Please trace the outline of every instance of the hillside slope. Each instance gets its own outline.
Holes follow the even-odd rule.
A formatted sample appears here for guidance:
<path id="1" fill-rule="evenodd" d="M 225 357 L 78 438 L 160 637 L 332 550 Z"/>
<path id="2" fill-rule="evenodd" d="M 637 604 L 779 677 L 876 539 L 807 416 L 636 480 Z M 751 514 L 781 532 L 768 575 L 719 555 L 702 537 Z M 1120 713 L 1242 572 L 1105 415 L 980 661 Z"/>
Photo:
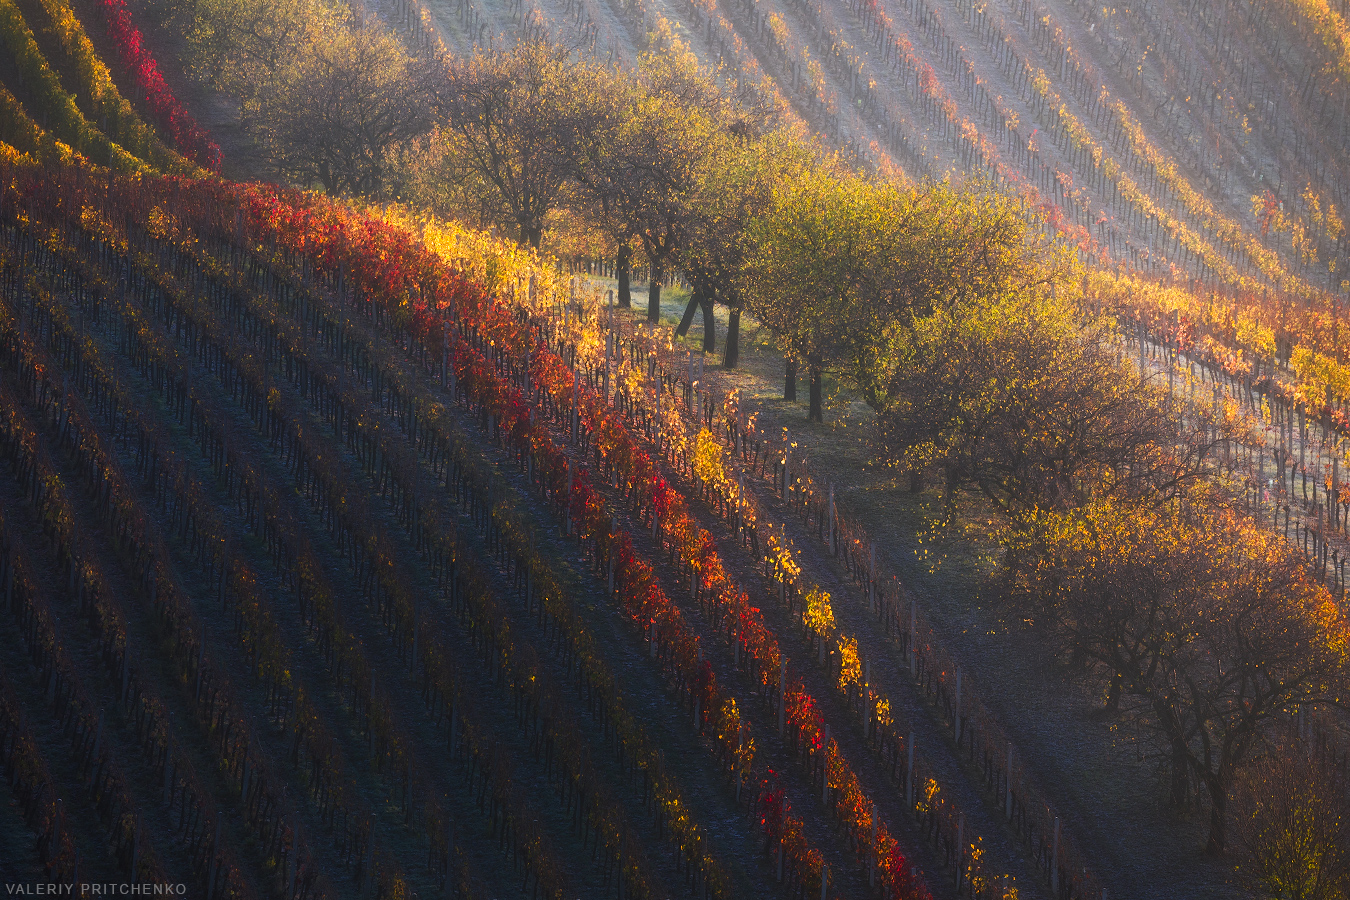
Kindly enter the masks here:
<path id="1" fill-rule="evenodd" d="M 751 425 L 738 396 L 694 382 L 693 363 L 631 323 L 607 329 L 597 288 L 492 237 L 394 209 L 364 209 L 304 192 L 222 180 L 211 130 L 231 119 L 227 103 L 188 109 L 177 59 L 154 59 L 130 9 L 108 0 L 77 15 L 63 0 L 0 1 L 0 611 L 0 761 L 10 781 L 0 828 L 24 878 L 168 881 L 209 898 L 609 897 L 1068 898 L 1232 895 L 1225 863 L 1196 860 L 1195 836 L 1149 803 L 1149 765 L 1091 721 L 1094 697 L 1063 698 L 1043 682 L 998 692 L 999 665 L 1035 682 L 1036 647 L 993 648 L 966 596 L 933 598 L 890 570 L 910 535 L 875 553 L 820 479 L 815 447 Z M 1258 414 L 1262 368 L 1281 358 L 1279 415 L 1346 411 L 1339 280 L 1345 266 L 1346 92 L 1343 19 L 1313 2 L 1087 9 L 1083 4 L 621 0 L 392 1 L 377 10 L 428 52 L 466 52 L 539 29 L 622 66 L 671 36 L 844 151 L 915 178 L 986 176 L 1018 192 L 1091 261 L 1088 296 L 1139 322 L 1139 350 L 1179 367 L 1198 359 Z M 1254 299 L 1272 289 L 1306 300 L 1299 323 Z M 1317 479 L 1336 452 L 1314 454 L 1305 523 L 1317 518 Z M 1214 284 L 1246 293 L 1242 309 L 1205 293 Z"/>
<path id="2" fill-rule="evenodd" d="M 620 64 L 631 64 L 664 19 L 704 62 L 780 95 L 785 108 L 839 145 L 877 161 L 889 161 L 914 177 L 977 174 L 1012 185 L 1038 204 L 1095 259 L 1164 274 L 1236 285 L 1276 285 L 1297 291 L 1340 290 L 1350 248 L 1329 210 L 1342 215 L 1350 199 L 1345 9 L 1312 2 L 1143 3 L 1103 8 L 1080 2 L 1010 2 L 931 4 L 925 0 L 698 2 L 678 0 L 454 3 L 426 0 L 427 16 L 450 51 L 501 45 L 529 24 Z"/>

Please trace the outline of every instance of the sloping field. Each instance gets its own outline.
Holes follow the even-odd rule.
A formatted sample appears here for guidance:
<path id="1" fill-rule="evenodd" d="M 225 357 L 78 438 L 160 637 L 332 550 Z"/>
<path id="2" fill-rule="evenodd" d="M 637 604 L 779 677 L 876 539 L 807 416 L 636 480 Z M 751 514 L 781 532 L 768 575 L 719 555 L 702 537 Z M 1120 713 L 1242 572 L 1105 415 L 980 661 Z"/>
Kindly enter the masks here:
<path id="1" fill-rule="evenodd" d="M 788 113 L 868 160 L 889 162 L 914 177 L 982 175 L 1020 190 L 1094 259 L 1147 272 L 1229 285 L 1338 290 L 1346 265 L 1344 231 L 1325 214 L 1347 209 L 1345 10 L 1282 2 L 1223 5 L 1149 3 L 1100 8 L 1081 3 L 809 3 L 582 2 L 567 4 L 465 3 L 430 3 L 426 10 L 448 50 L 463 52 L 474 46 L 500 46 L 528 24 L 622 64 L 631 64 L 662 20 L 707 64 L 777 95 Z M 1272 210 L 1284 217 L 1272 230 Z"/>

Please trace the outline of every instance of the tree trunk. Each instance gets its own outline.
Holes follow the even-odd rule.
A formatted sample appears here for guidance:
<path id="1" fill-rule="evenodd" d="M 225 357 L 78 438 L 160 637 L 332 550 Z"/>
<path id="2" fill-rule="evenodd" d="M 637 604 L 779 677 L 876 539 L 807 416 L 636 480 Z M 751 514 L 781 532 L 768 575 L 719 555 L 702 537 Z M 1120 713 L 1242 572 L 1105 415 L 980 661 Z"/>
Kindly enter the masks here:
<path id="1" fill-rule="evenodd" d="M 956 496 L 957 488 L 960 482 L 959 471 L 955 466 L 947 466 L 944 472 L 943 503 L 943 512 L 944 522 L 948 524 L 954 519 L 957 498 Z M 1005 562 L 1011 567 L 1011 552 L 1005 555 Z M 1010 546 L 1010 550 L 1015 548 L 1015 544 Z"/>
<path id="2" fill-rule="evenodd" d="M 648 300 L 647 321 L 654 323 L 660 322 L 660 294 L 662 274 L 661 260 L 653 256 L 650 266 L 649 295 Z"/>
<path id="3" fill-rule="evenodd" d="M 618 284 L 618 305 L 622 308 L 631 308 L 630 272 L 631 258 L 631 248 L 625 244 L 619 248 L 616 258 L 616 272 Z"/>
<path id="4" fill-rule="evenodd" d="M 724 347 L 724 368 L 733 369 L 738 366 L 739 348 L 740 307 L 729 307 L 728 324 Z"/>
<path id="5" fill-rule="evenodd" d="M 696 286 L 690 296 L 690 297 L 680 323 L 676 330 L 677 337 L 683 338 L 687 333 L 692 324 L 697 310 L 700 304 L 700 293 Z"/>
<path id="6" fill-rule="evenodd" d="M 1206 853 L 1210 855 L 1220 855 L 1226 850 L 1226 806 L 1228 798 L 1228 780 L 1220 775 L 1206 778 L 1211 800 L 1211 812 L 1209 832 L 1207 842 Z"/>
<path id="7" fill-rule="evenodd" d="M 715 342 L 716 332 L 715 327 L 714 304 L 711 293 L 699 301 L 703 316 L 703 326 L 704 326 L 702 347 L 705 353 L 712 354 L 715 350 Z"/>
<path id="8" fill-rule="evenodd" d="M 1184 739 L 1175 736 L 1171 739 L 1172 749 L 1171 769 L 1170 802 L 1174 808 L 1181 809 L 1185 807 L 1188 797 L 1188 783 L 1187 772 L 1189 760 L 1188 750 Z"/>
<path id="9" fill-rule="evenodd" d="M 542 226 L 531 223 L 527 217 L 517 217 L 517 223 L 519 230 L 519 246 L 527 246 L 537 250 L 541 244 Z"/>
<path id="10" fill-rule="evenodd" d="M 1120 699 L 1122 691 L 1123 679 L 1120 673 L 1115 673 L 1112 677 L 1108 692 L 1105 708 L 1107 712 L 1113 714 L 1118 712 Z"/>
<path id="11" fill-rule="evenodd" d="M 924 474 L 921 468 L 916 467 L 909 470 L 908 476 L 909 478 L 909 493 L 914 494 L 918 494 L 923 490 L 924 478 Z"/>
<path id="12" fill-rule="evenodd" d="M 822 365 L 814 361 L 810 366 L 810 379 L 809 420 L 823 423 L 822 376 Z"/>
<path id="13" fill-rule="evenodd" d="M 784 396 L 784 400 L 792 402 L 796 402 L 796 362 L 792 357 L 786 357 L 786 366 Z"/>

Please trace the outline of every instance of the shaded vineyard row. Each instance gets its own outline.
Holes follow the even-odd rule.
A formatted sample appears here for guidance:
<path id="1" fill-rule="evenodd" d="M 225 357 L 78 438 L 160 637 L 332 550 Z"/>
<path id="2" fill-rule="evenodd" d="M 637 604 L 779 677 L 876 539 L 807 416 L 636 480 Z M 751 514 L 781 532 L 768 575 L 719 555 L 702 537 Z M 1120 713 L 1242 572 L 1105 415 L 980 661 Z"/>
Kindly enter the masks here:
<path id="1" fill-rule="evenodd" d="M 191 646 L 182 638 L 180 654 L 189 668 L 183 678 L 196 696 L 206 697 L 206 731 L 222 744 L 223 764 L 241 779 L 238 790 L 257 814 L 244 817 L 264 830 L 268 856 L 261 863 L 284 873 L 296 853 L 286 851 L 285 844 L 300 848 L 299 827 L 286 828 L 287 813 L 277 810 L 278 801 L 274 794 L 286 780 L 266 775 L 265 746 L 275 741 L 275 737 L 250 735 L 247 730 L 269 720 L 294 733 L 294 752 L 274 755 L 291 758 L 300 768 L 285 774 L 292 777 L 310 767 L 310 778 L 298 777 L 299 784 L 309 781 L 317 813 L 314 830 L 305 833 L 334 832 L 342 861 L 368 886 L 376 880 L 391 890 L 401 876 L 396 863 L 383 861 L 383 852 L 377 852 L 370 822 L 371 810 L 359 810 L 354 787 L 343 784 L 341 743 L 324 729 L 325 703 L 308 701 L 304 689 L 309 688 L 311 696 L 323 696 L 324 686 L 316 680 L 302 687 L 288 682 L 294 674 L 276 620 L 286 621 L 292 614 L 270 610 L 267 592 L 258 588 L 256 576 L 249 572 L 237 548 L 249 542 L 220 521 L 219 507 L 235 507 L 249 530 L 261 538 L 283 583 L 292 586 L 301 617 L 317 634 L 327 668 L 323 674 L 341 688 L 348 707 L 367 721 L 358 724 L 368 735 L 371 756 L 379 766 L 393 768 L 401 785 L 405 813 L 409 802 L 409 772 L 421 770 L 416 760 L 404 758 L 396 723 L 380 719 L 390 706 L 378 700 L 368 677 L 372 663 L 362 661 L 359 639 L 342 628 L 341 619 L 332 609 L 320 562 L 316 562 L 313 550 L 304 546 L 304 531 L 296 527 L 295 510 L 287 510 L 276 487 L 267 488 L 266 462 L 250 459 L 237 440 L 238 423 L 213 405 L 211 398 L 193 394 L 201 379 L 193 380 L 184 363 L 152 312 L 173 298 L 172 285 L 164 283 L 162 262 L 146 255 L 146 247 L 129 248 L 130 254 L 114 250 L 111 245 L 83 233 L 70 242 L 54 232 L 39 243 L 23 228 L 12 232 L 14 245 L 22 255 L 22 272 L 47 271 L 68 289 L 76 283 L 75 294 L 80 300 L 80 325 L 96 325 L 118 350 L 101 359 L 97 345 L 71 329 L 65 310 L 33 284 L 20 285 L 18 266 L 7 270 L 6 285 L 12 297 L 24 297 L 34 312 L 44 312 L 47 332 L 43 337 L 60 351 L 59 362 L 30 361 L 30 371 L 56 374 L 67 368 L 77 373 L 75 378 L 109 419 L 109 427 L 124 447 L 132 447 L 138 474 L 147 479 L 156 510 L 149 512 L 135 505 L 135 491 L 114 480 L 115 488 L 96 488 L 115 505 L 122 502 L 151 522 L 157 512 L 169 519 L 172 534 L 177 532 L 189 555 L 194 556 L 204 583 L 214 586 L 218 580 L 218 600 L 235 615 L 235 628 L 248 668 L 255 672 L 268 699 L 265 708 L 230 710 L 214 680 L 201 644 Z M 548 854 L 535 848 L 540 839 L 517 839 L 514 823 L 526 822 L 528 805 L 512 787 L 494 738 L 480 734 L 465 711 L 454 704 L 463 689 L 451 686 L 456 645 L 465 638 L 459 636 L 453 644 L 438 645 L 432 635 L 422 632 L 418 654 L 426 659 L 423 669 L 440 728 L 447 733 L 451 748 L 461 750 L 469 779 L 493 785 L 491 819 L 502 819 L 501 839 L 514 847 L 528 843 L 529 853 L 513 852 L 512 857 L 535 875 L 536 888 L 540 877 L 550 876 Z M 263 408 L 255 404 L 261 393 L 250 395 L 242 372 L 249 368 L 244 359 L 234 360 L 223 350 L 207 367 L 225 378 L 221 387 L 233 391 L 230 400 L 259 418 L 258 425 L 280 431 L 280 418 L 270 417 L 263 421 Z M 158 395 L 167 410 L 178 415 L 188 434 L 187 446 L 174 446 L 155 414 L 144 412 L 146 398 Z M 320 443 L 301 448 L 304 431 L 293 433 L 279 460 L 292 464 L 307 449 L 312 460 L 334 455 Z M 75 391 L 67 389 L 65 378 L 55 381 L 38 378 L 40 395 L 58 406 L 70 403 Z M 368 578 L 364 580 L 378 613 L 389 619 L 391 590 Z M 556 724 L 537 740 L 540 746 L 558 741 L 566 745 L 572 775 L 577 775 L 577 752 Z M 450 846 L 447 823 L 442 816 L 440 832 L 448 842 L 431 847 L 431 869 L 444 873 L 449 864 L 443 851 Z M 81 459 L 78 469 L 94 472 L 116 471 L 116 460 L 93 461 Z M 213 479 L 198 479 L 184 460 L 193 457 L 198 450 Z M 121 375 L 113 357 L 119 355 L 140 373 L 139 394 L 130 377 Z M 147 591 L 163 608 L 168 582 L 174 581 L 172 571 Z M 442 790 L 419 792 L 433 826 L 437 819 L 435 799 Z M 447 589 L 462 605 L 469 594 L 463 573 Z M 219 877 L 214 855 L 201 874 L 213 885 Z M 363 548 L 376 546 L 372 525 L 366 524 L 357 536 L 365 541 Z M 99 432 L 81 430 L 76 449 L 87 447 Z M 317 475 L 301 466 L 299 484 L 313 484 Z M 145 726 L 150 733 L 171 732 L 160 719 Z M 354 564 L 372 571 L 371 559 L 354 553 Z M 218 505 L 213 502 L 222 485 L 231 503 Z M 555 760 L 550 765 L 561 770 L 553 779 L 562 782 L 569 771 Z M 112 665 L 126 665 L 130 654 L 118 651 Z M 531 699 L 547 708 L 557 703 L 542 695 Z M 524 673 L 516 679 L 520 690 L 534 680 Z M 576 720 L 564 712 L 552 718 L 554 724 Z M 294 879 L 281 876 L 282 887 L 295 888 Z M 334 730 L 339 730 L 349 716 L 337 715 Z M 304 864 L 303 868 L 318 868 L 332 859 Z M 43 295 L 51 302 L 44 309 L 36 306 Z M 130 275 L 130 284 L 118 284 L 121 275 Z M 184 620 L 191 626 L 194 615 L 184 612 Z M 132 239 L 133 245 L 146 238 L 139 234 Z M 515 799 L 509 815 L 503 810 Z M 70 473 L 53 473 L 54 480 Z M 489 760 L 498 760 L 497 767 L 489 766 Z M 356 545 L 353 535 L 343 538 Z M 544 884 L 549 893 L 555 884 Z M 229 569 L 222 579 L 222 565 Z M 528 727 L 540 727 L 536 719 Z M 308 758 L 300 758 L 302 746 Z M 412 636 L 416 648 L 420 637 Z M 179 294 L 180 303 L 189 299 Z"/>
<path id="2" fill-rule="evenodd" d="M 176 824 L 138 782 L 106 840 L 86 839 L 86 860 L 110 848 L 126 874 L 194 882 L 212 896 L 430 892 L 492 884 L 489 847 L 504 847 L 523 890 L 550 895 L 569 886 L 619 896 L 663 896 L 682 879 L 688 891 L 739 896 L 737 884 L 784 880 L 792 889 L 828 892 L 834 876 L 806 833 L 827 834 L 790 813 L 769 771 L 753 755 L 760 713 L 717 686 L 680 606 L 665 596 L 652 566 L 623 551 L 581 460 L 542 442 L 523 454 L 509 370 L 479 332 L 516 321 L 439 262 L 413 275 L 438 279 L 453 323 L 437 344 L 408 339 L 407 304 L 380 305 L 366 292 L 395 280 L 352 270 L 381 257 L 349 232 L 348 243 L 297 253 L 275 226 L 310 200 L 191 182 L 112 182 L 74 173 L 7 171 L 5 298 L 16 310 L 10 333 L 12 376 L 26 391 L 6 398 L 15 483 L 35 485 L 28 506 L 38 532 L 46 519 L 78 524 L 79 534 L 116 536 L 94 545 L 118 571 L 102 577 L 76 551 L 78 526 L 50 528 L 51 557 L 74 560 L 66 591 L 92 605 L 106 672 L 88 671 L 136 711 L 135 741 L 119 725 L 127 753 L 182 809 Z M 698 768 L 722 774 L 723 802 L 739 810 L 739 847 L 782 847 L 775 862 L 727 864 L 646 732 L 653 710 L 629 707 L 554 550 L 540 550 L 531 524 L 540 500 L 579 502 L 565 518 L 617 609 L 641 619 L 658 604 L 651 667 L 664 688 L 689 704 L 708 753 Z M 490 422 L 487 434 L 525 465 L 527 489 L 479 459 L 481 441 L 462 433 L 456 406 Z M 912 870 L 881 829 L 879 857 L 857 850 L 870 877 L 915 894 Z M 50 810 L 31 814 L 45 847 L 65 842 Z M 71 877 L 79 851 L 42 851 L 56 877 Z M 764 706 L 782 711 L 749 653 L 737 662 L 763 685 Z M 69 727 L 85 744 L 103 734 L 88 712 Z M 134 608 L 135 640 L 147 643 L 133 651 L 117 602 Z M 49 639 L 47 646 L 80 645 L 81 634 Z M 229 822 L 208 798 L 231 797 Z M 33 751 L 37 773 L 54 746 Z M 60 461 L 45 460 L 42 445 L 59 446 Z"/>

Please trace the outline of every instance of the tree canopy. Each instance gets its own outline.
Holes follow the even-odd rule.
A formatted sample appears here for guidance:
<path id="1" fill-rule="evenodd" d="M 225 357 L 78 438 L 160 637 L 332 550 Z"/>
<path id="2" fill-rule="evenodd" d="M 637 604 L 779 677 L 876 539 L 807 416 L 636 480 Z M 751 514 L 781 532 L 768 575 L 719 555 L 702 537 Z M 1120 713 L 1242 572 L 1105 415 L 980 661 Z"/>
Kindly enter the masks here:
<path id="1" fill-rule="evenodd" d="M 1184 438 L 1165 392 L 1119 361 L 1105 323 L 1080 323 L 1068 301 L 1016 294 L 937 309 L 907 325 L 889 325 L 883 340 L 869 346 L 863 379 L 879 412 L 874 446 L 880 459 L 908 471 L 934 470 L 940 474 L 949 515 L 955 509 L 959 489 L 975 488 L 1012 519 L 1043 509 L 1071 509 L 1099 496 L 1133 496 L 1163 502 L 1199 478 L 1215 441 Z"/>
<path id="2" fill-rule="evenodd" d="M 589 148 L 598 133 L 611 123 L 616 110 L 607 100 L 612 81 L 602 68 L 572 62 L 563 48 L 538 41 L 525 41 L 508 51 L 480 54 L 452 62 L 436 89 L 436 112 L 447 142 L 449 174 L 481 185 L 484 201 L 495 208 L 499 218 L 514 225 L 520 243 L 539 248 L 547 214 L 556 207 L 568 182 L 591 154 Z"/>
<path id="3" fill-rule="evenodd" d="M 318 183 L 328 192 L 378 197 L 389 182 L 400 148 L 430 130 L 428 72 L 404 51 L 399 40 L 378 24 L 361 23 L 328 29 L 282 67 L 280 77 L 269 81 L 256 100 L 268 112 L 259 125 L 263 146 L 279 169 L 290 178 L 303 184 Z"/>
<path id="4" fill-rule="evenodd" d="M 750 133 L 751 124 L 742 121 L 723 132 L 723 140 L 709 165 L 701 171 L 688 223 L 689 241 L 680 264 L 706 297 L 704 304 L 705 350 L 712 351 L 711 304 L 720 302 L 730 310 L 724 360 L 727 369 L 738 365 L 740 315 L 747 308 L 754 279 L 751 258 L 756 246 L 751 226 L 772 213 L 777 188 L 802 178 L 821 162 L 819 151 L 786 126 L 759 136 Z"/>
<path id="5" fill-rule="evenodd" d="M 1115 701 L 1125 700 L 1129 714 L 1158 736 L 1171 765 L 1173 803 L 1184 804 L 1191 778 L 1207 792 L 1211 811 L 1208 848 L 1221 853 L 1227 844 L 1227 803 L 1241 764 L 1260 746 L 1270 722 L 1291 705 L 1343 701 L 1350 682 L 1350 623 L 1324 586 L 1314 582 L 1293 548 L 1212 496 L 1199 494 L 1186 502 L 1151 508 L 1106 498 L 1066 512 L 1043 512 L 1034 526 L 1023 531 L 1026 547 L 1014 594 L 1063 649 L 1081 661 L 1088 674 L 1103 681 Z"/>

